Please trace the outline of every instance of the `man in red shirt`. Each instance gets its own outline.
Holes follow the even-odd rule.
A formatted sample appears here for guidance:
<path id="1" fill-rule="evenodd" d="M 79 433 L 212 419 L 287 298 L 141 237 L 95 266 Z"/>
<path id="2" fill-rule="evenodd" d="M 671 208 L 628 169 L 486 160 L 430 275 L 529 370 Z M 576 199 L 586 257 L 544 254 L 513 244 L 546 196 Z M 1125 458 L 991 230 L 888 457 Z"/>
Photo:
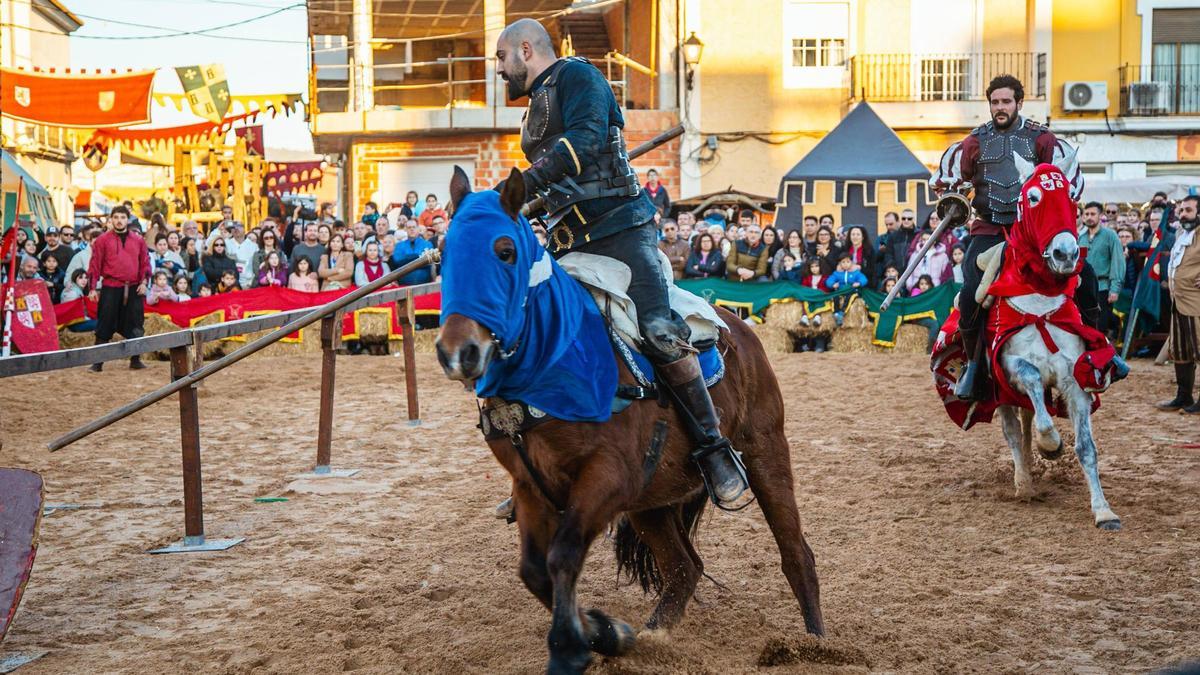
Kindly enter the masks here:
<path id="1" fill-rule="evenodd" d="M 144 297 L 147 292 L 151 269 L 147 245 L 141 236 L 129 229 L 129 210 L 123 206 L 116 206 L 107 218 L 110 229 L 95 239 L 87 275 L 94 285 L 89 295 L 90 300 L 98 303 L 95 344 L 104 344 L 111 340 L 114 333 L 119 333 L 126 339 L 141 337 L 144 333 Z M 138 355 L 130 358 L 130 369 L 146 368 Z M 102 363 L 94 363 L 90 369 L 94 372 L 102 371 Z"/>

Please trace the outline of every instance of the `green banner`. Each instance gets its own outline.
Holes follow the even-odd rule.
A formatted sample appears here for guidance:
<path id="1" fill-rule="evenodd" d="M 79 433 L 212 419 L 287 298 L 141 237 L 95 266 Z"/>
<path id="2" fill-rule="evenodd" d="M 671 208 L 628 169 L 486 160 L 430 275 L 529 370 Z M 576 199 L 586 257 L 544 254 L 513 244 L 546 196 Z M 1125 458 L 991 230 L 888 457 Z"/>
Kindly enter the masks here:
<path id="1" fill-rule="evenodd" d="M 751 315 L 757 316 L 772 303 L 795 301 L 807 303 L 806 313 L 813 314 L 831 309 L 833 298 L 844 295 L 859 294 L 875 324 L 873 343 L 885 347 L 893 347 L 901 323 L 933 318 L 940 325 L 949 314 L 960 285 L 951 283 L 941 285 L 916 297 L 898 297 L 882 315 L 878 310 L 885 297 L 884 293 L 870 289 L 847 289 L 833 293 L 826 293 L 791 282 L 750 283 L 736 282 L 720 279 L 693 279 L 676 281 L 676 285 L 703 298 L 715 305 L 748 310 Z"/>

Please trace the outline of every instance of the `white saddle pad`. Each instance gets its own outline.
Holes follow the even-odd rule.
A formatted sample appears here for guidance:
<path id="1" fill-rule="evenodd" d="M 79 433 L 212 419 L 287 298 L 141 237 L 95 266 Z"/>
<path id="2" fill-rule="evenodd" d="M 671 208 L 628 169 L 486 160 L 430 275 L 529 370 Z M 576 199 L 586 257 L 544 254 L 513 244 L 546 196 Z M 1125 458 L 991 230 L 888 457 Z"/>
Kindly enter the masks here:
<path id="1" fill-rule="evenodd" d="M 632 273 L 625 263 L 610 257 L 573 251 L 558 260 L 559 265 L 586 288 L 593 296 L 598 306 L 624 341 L 637 349 L 642 342 L 638 325 L 636 308 L 627 293 Z M 696 295 L 675 286 L 669 259 L 659 250 L 660 268 L 668 285 L 670 307 L 685 320 L 691 330 L 690 343 L 713 342 L 718 338 L 720 328 L 729 328 L 708 302 Z"/>

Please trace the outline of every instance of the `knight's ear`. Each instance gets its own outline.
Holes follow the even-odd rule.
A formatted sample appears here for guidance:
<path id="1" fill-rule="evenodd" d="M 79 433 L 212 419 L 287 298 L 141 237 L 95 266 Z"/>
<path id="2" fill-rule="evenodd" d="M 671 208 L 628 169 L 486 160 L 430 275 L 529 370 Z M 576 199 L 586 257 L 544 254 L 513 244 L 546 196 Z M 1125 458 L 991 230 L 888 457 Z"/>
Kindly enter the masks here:
<path id="1" fill-rule="evenodd" d="M 522 174 L 515 166 L 505 181 L 500 196 L 500 201 L 504 209 L 515 221 L 518 217 L 526 201 L 526 192 Z"/>
<path id="2" fill-rule="evenodd" d="M 1033 175 L 1036 168 L 1035 164 L 1026 160 L 1014 151 L 1013 153 L 1015 165 L 1017 169 L 1021 183 L 1025 182 Z"/>
<path id="3" fill-rule="evenodd" d="M 455 165 L 451 181 L 449 187 L 450 201 L 453 211 L 464 197 L 472 192 L 470 179 L 463 169 L 459 166 Z"/>

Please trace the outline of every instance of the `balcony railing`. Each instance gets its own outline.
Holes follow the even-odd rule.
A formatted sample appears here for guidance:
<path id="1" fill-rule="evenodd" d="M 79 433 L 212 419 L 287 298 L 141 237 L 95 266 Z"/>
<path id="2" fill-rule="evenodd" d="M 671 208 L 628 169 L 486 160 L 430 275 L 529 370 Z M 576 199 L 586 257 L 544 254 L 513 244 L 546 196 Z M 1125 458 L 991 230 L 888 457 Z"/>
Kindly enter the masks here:
<path id="1" fill-rule="evenodd" d="M 1010 74 L 1021 80 L 1025 88 L 1025 99 L 1045 99 L 1047 87 L 1046 53 L 1015 52 L 1011 53 L 907 54 L 860 54 L 848 59 L 851 100 L 915 102 L 920 101 L 968 101 L 985 100 L 988 83 L 997 75 Z"/>
<path id="2" fill-rule="evenodd" d="M 375 63 L 372 69 L 374 109 L 445 109 L 450 111 L 451 127 L 454 109 L 483 109 L 489 107 L 486 95 L 487 65 L 494 57 L 448 55 L 434 60 L 399 63 Z M 316 112 L 345 112 L 354 110 L 355 80 L 363 77 L 363 70 L 351 59 L 349 63 L 332 65 L 312 63 L 310 73 L 310 100 L 316 102 Z M 606 56 L 604 62 L 596 64 L 606 75 L 616 97 L 625 106 L 629 87 L 629 70 L 646 70 L 645 66 L 613 52 Z M 494 83 L 496 95 L 490 107 L 494 109 L 508 106 L 505 81 L 497 75 Z"/>
<path id="3" fill-rule="evenodd" d="M 1146 66 L 1128 65 L 1120 69 L 1121 116 L 1196 115 L 1200 115 L 1200 65 L 1158 65 Z"/>

